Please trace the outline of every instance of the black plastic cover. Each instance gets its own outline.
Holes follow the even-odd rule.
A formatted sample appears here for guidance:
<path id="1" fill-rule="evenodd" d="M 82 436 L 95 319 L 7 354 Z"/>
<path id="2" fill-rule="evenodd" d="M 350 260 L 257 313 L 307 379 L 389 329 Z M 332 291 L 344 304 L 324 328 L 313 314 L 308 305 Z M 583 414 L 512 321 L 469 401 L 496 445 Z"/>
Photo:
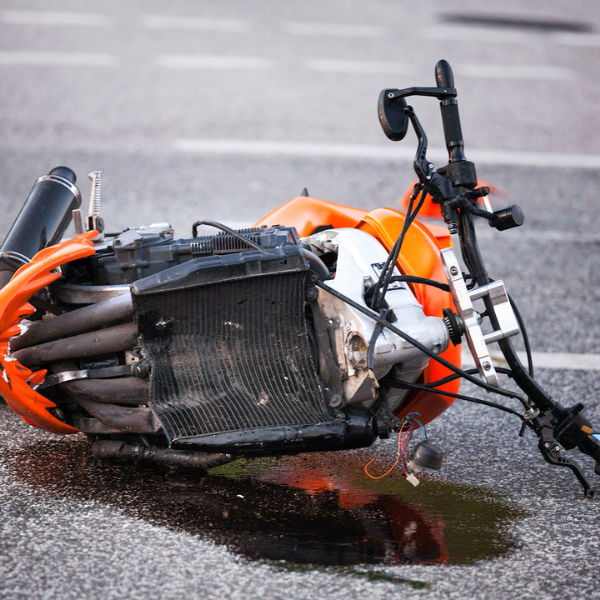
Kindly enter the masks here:
<path id="1" fill-rule="evenodd" d="M 132 286 L 132 293 L 138 296 L 163 292 L 170 292 L 208 285 L 224 281 L 232 281 L 276 273 L 287 273 L 307 271 L 309 266 L 303 255 L 302 250 L 297 246 L 283 246 L 285 247 L 262 251 L 251 251 L 228 255 L 221 255 L 197 258 L 182 264 L 137 281 Z"/>

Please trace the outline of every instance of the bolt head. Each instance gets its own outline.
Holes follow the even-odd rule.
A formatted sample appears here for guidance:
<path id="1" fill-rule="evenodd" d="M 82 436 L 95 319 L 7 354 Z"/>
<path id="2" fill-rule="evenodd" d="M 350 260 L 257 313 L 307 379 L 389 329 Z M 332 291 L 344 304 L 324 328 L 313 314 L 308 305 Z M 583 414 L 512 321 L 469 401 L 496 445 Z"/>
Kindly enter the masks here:
<path id="1" fill-rule="evenodd" d="M 335 394 L 330 398 L 329 403 L 330 407 L 335 409 L 340 407 L 343 403 L 343 401 L 342 396 L 338 394 Z"/>
<path id="2" fill-rule="evenodd" d="M 456 266 L 452 266 L 450 269 L 450 273 L 454 276 L 458 275 L 458 268 Z"/>
<path id="3" fill-rule="evenodd" d="M 305 295 L 306 300 L 310 302 L 316 300 L 319 294 L 319 293 L 318 289 L 314 286 L 309 286 L 311 287 L 306 288 Z"/>
<path id="4" fill-rule="evenodd" d="M 489 371 L 490 370 L 492 365 L 488 362 L 484 362 L 486 363 L 483 363 L 483 368 L 485 371 Z"/>

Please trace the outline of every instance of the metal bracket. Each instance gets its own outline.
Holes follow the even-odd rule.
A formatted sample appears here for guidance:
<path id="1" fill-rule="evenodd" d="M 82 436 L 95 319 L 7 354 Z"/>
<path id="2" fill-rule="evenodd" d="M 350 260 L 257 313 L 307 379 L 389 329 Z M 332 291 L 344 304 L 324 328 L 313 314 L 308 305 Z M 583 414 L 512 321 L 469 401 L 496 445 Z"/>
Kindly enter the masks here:
<path id="1" fill-rule="evenodd" d="M 40 390 L 73 380 L 90 379 L 105 379 L 126 376 L 131 376 L 134 372 L 134 364 L 94 369 L 65 371 L 51 375 L 46 377 L 44 381 L 37 389 Z"/>
<path id="2" fill-rule="evenodd" d="M 498 376 L 492 362 L 487 345 L 520 333 L 518 322 L 511 305 L 503 282 L 499 280 L 469 291 L 464 280 L 457 258 L 452 249 L 446 248 L 441 250 L 441 257 L 448 280 L 455 306 L 459 316 L 463 323 L 468 345 L 480 375 L 483 380 L 490 385 L 499 386 Z M 473 301 L 484 297 L 489 296 L 500 329 L 484 334 L 480 326 L 481 317 L 473 306 Z"/>

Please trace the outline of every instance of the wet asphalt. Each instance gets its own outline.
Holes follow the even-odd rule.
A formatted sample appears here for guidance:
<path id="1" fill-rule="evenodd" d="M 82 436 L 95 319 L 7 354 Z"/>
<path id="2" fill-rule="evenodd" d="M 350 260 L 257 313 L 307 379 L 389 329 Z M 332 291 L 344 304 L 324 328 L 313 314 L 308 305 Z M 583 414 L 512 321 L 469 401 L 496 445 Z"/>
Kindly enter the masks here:
<path id="1" fill-rule="evenodd" d="M 560 70 L 537 78 L 466 77 L 454 66 L 467 149 L 561 154 L 565 165 L 484 164 L 477 171 L 525 209 L 526 226 L 503 234 L 480 226 L 481 247 L 492 277 L 503 279 L 522 312 L 534 351 L 600 355 L 600 245 L 598 199 L 599 169 L 579 167 L 573 155 L 600 155 L 597 102 L 600 17 L 594 4 L 550 2 L 459 3 L 423 2 L 410 7 L 390 2 L 222 3 L 94 2 L 93 12 L 108 21 L 103 26 L 32 25 L 34 17 L 5 11 L 83 12 L 79 2 L 4 1 L 0 6 L 0 208 L 0 236 L 6 233 L 36 178 L 60 163 L 74 168 L 87 198 L 86 173 L 99 168 L 104 172 L 104 215 L 109 229 L 169 220 L 183 238 L 197 218 L 212 218 L 235 225 L 251 223 L 306 187 L 313 196 L 369 209 L 393 206 L 412 179 L 410 160 L 262 154 L 182 153 L 175 148 L 178 138 L 388 146 L 375 117 L 379 89 L 433 84 L 433 64 L 444 56 L 454 65 L 541 66 Z M 586 499 L 571 472 L 544 464 L 531 434 L 518 438 L 519 423 L 513 416 L 459 401 L 428 428 L 429 436 L 446 450 L 443 468 L 413 488 L 396 472 L 376 482 L 364 475 L 364 464 L 381 473 L 395 460 L 396 439 L 381 441 L 370 449 L 233 463 L 208 476 L 150 466 L 94 462 L 86 438 L 56 436 L 28 427 L 4 405 L 0 407 L 0 598 L 392 598 L 600 598 L 600 501 Z M 592 421 L 600 424 L 600 377 L 597 370 L 539 370 L 536 377 L 565 406 L 583 402 Z M 270 70 L 160 68 L 157 55 L 258 57 L 275 63 Z M 10 52 L 104 53 L 118 59 L 113 67 L 9 65 Z M 162 30 L 141 26 L 148 14 L 217 19 L 224 31 Z M 521 18 L 510 26 L 449 29 L 448 13 Z M 414 100 L 434 148 L 443 145 L 435 100 Z M 353 34 L 298 35 L 299 23 L 350 25 Z M 360 61 L 398 62 L 398 73 L 360 73 Z M 355 62 L 343 72 L 310 70 L 308 63 L 319 60 Z M 581 459 L 586 476 L 598 483 L 590 460 Z M 375 36 L 359 26 L 379 27 Z M 410 134 L 402 144 L 415 145 Z"/>

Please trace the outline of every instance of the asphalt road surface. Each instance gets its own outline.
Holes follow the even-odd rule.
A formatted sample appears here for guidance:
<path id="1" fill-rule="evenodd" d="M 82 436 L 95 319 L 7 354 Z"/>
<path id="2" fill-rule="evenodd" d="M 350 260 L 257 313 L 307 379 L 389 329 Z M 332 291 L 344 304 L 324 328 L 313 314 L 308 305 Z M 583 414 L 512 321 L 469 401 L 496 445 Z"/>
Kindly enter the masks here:
<path id="1" fill-rule="evenodd" d="M 2 0 L 0 10 L 0 237 L 6 234 L 36 178 L 62 163 L 76 170 L 84 197 L 89 193 L 87 172 L 103 170 L 103 215 L 110 230 L 169 220 L 180 237 L 189 237 L 193 221 L 209 217 L 235 226 L 251 223 L 307 188 L 312 196 L 365 208 L 394 207 L 413 177 L 414 134 L 395 145 L 383 136 L 376 117 L 377 94 L 385 87 L 433 86 L 434 62 L 443 57 L 453 64 L 468 158 L 476 162 L 479 176 L 505 193 L 495 203 L 520 203 L 528 219 L 522 229 L 500 233 L 481 227 L 482 246 L 492 277 L 503 279 L 525 318 L 541 381 L 567 407 L 583 401 L 591 418 L 600 424 L 600 224 L 598 194 L 600 174 L 600 11 L 593 1 L 398 2 L 389 1 L 221 2 L 99 2 Z M 95 464 L 83 437 L 58 438 L 27 426 L 3 404 L 0 410 L 0 598 L 347 598 L 600 598 L 599 502 L 586 500 L 572 473 L 544 464 L 532 435 L 518 438 L 518 422 L 508 414 L 458 402 L 429 428 L 446 452 L 444 468 L 413 489 L 396 474 L 375 485 L 361 470 L 372 457 L 381 473 L 395 459 L 395 438 L 361 451 L 263 461 L 223 469 L 208 479 L 157 469 Z M 428 134 L 433 162 L 444 165 L 442 129 L 436 100 L 419 98 L 412 102 Z M 590 460 L 581 460 L 588 477 L 595 478 Z"/>

